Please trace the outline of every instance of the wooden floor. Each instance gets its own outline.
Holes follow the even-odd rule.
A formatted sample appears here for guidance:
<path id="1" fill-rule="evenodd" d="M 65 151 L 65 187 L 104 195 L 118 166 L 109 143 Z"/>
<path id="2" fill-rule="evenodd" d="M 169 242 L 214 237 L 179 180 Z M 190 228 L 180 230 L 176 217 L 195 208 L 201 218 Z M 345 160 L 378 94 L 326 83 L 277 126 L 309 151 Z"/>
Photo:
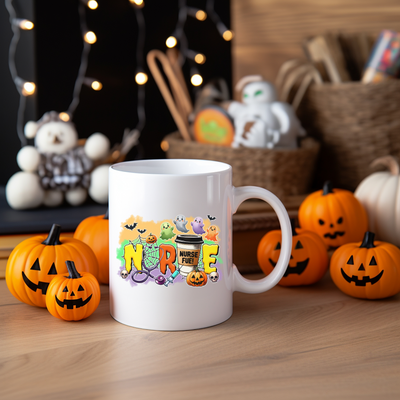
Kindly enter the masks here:
<path id="1" fill-rule="evenodd" d="M 11 296 L 4 280 L 0 280 L 0 399 L 14 399 L 159 399 L 400 399 L 400 295 L 382 301 L 364 301 L 351 298 L 336 290 L 328 274 L 320 283 L 312 287 L 294 288 L 277 287 L 261 295 L 234 294 L 234 313 L 231 319 L 221 325 L 206 329 L 186 332 L 155 332 L 131 328 L 118 323 L 111 318 L 108 309 L 108 286 L 102 286 L 102 300 L 96 312 L 87 320 L 71 323 L 55 319 L 44 309 L 35 308 L 21 303 Z M 213 304 L 193 305 L 193 314 L 197 307 L 207 307 L 213 312 Z"/>

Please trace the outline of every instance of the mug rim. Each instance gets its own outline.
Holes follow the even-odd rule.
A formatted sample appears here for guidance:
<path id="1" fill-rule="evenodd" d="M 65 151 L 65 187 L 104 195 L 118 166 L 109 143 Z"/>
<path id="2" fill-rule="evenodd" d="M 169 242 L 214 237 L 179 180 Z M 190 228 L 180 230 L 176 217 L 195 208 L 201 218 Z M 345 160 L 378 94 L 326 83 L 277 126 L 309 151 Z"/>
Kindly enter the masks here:
<path id="1" fill-rule="evenodd" d="M 223 162 L 211 160 L 197 159 L 145 159 L 143 160 L 136 160 L 119 162 L 110 166 L 110 170 L 118 172 L 141 175 L 162 176 L 193 176 L 210 175 L 208 174 L 227 172 L 232 170 L 232 165 Z M 176 169 L 179 165 L 183 172 L 167 172 L 159 171 L 163 168 L 170 168 L 172 167 Z M 187 164 L 196 165 L 197 169 L 195 172 L 192 172 Z M 154 168 L 157 167 L 159 172 Z M 202 168 L 205 170 L 200 170 Z"/>

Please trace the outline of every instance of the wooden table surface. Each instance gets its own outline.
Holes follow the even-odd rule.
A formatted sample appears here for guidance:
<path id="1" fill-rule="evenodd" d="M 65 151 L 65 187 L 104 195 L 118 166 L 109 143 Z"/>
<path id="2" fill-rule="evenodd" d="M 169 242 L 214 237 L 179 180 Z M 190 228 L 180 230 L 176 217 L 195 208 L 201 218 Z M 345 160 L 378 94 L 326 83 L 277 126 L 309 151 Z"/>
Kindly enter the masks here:
<path id="1" fill-rule="evenodd" d="M 91 317 L 79 322 L 65 322 L 52 317 L 46 310 L 29 306 L 19 302 L 9 293 L 4 280 L 0 280 L 0 329 L 1 357 L 0 399 L 14 399 L 158 399 L 400 399 L 400 295 L 381 301 L 365 301 L 351 298 L 341 293 L 327 274 L 320 283 L 310 287 L 290 288 L 276 287 L 264 294 L 254 295 L 234 293 L 234 313 L 230 320 L 220 325 L 202 330 L 182 332 L 163 332 L 142 330 L 128 327 L 113 320 L 109 313 L 108 286 L 102 286 L 102 299 L 99 307 Z M 204 305 L 212 312 L 212 304 Z"/>

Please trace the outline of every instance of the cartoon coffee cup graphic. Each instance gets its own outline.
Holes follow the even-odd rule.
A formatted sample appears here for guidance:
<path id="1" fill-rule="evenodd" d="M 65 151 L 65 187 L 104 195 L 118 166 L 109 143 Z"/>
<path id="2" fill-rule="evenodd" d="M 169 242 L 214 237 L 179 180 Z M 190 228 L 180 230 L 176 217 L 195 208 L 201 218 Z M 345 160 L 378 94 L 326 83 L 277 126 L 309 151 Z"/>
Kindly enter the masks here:
<path id="1" fill-rule="evenodd" d="M 185 277 L 192 271 L 193 271 L 198 264 L 202 245 L 204 243 L 202 237 L 198 235 L 178 235 L 175 240 L 177 247 L 177 256 L 180 274 Z"/>

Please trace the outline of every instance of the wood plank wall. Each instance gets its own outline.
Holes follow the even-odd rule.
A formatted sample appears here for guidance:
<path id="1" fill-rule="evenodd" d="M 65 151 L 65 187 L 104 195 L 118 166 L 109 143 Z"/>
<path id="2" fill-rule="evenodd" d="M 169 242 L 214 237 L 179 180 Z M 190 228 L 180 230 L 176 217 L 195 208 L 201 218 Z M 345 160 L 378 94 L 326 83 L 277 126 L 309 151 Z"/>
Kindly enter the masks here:
<path id="1" fill-rule="evenodd" d="M 260 74 L 269 80 L 274 81 L 279 68 L 284 61 L 295 58 L 304 57 L 301 44 L 303 38 L 327 32 L 363 32 L 377 34 L 383 29 L 389 29 L 400 31 L 400 0 L 253 0 L 231 0 L 232 20 L 232 28 L 235 34 L 232 47 L 233 69 L 233 85 L 243 76 L 251 74 Z"/>

